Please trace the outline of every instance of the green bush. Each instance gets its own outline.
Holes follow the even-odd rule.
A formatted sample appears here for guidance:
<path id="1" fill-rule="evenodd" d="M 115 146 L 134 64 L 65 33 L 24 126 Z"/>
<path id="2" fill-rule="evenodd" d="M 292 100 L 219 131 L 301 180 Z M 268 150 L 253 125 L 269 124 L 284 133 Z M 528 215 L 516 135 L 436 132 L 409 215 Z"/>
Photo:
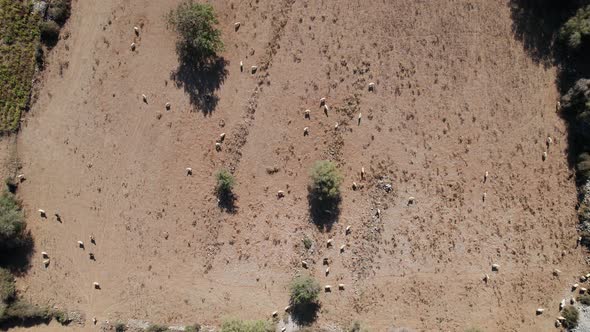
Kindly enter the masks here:
<path id="1" fill-rule="evenodd" d="M 187 326 L 185 328 L 185 332 L 197 332 L 201 331 L 201 325 L 197 323 L 196 324 Z"/>
<path id="2" fill-rule="evenodd" d="M 562 323 L 563 327 L 570 329 L 571 329 L 575 328 L 578 324 L 579 314 L 578 309 L 573 306 L 569 305 L 571 306 L 566 306 L 562 311 L 562 315 L 565 319 Z"/>
<path id="3" fill-rule="evenodd" d="M 69 17 L 71 13 L 71 0 L 54 0 L 49 3 L 48 13 L 48 17 L 60 25 L 63 25 Z"/>
<path id="4" fill-rule="evenodd" d="M 583 294 L 578 297 L 578 301 L 584 305 L 590 305 L 590 294 Z"/>
<path id="5" fill-rule="evenodd" d="M 311 173 L 311 181 L 310 190 L 315 199 L 322 201 L 332 201 L 340 198 L 340 186 L 342 181 L 342 177 L 339 172 L 334 163 L 325 160 L 316 162 L 313 167 Z"/>
<path id="6" fill-rule="evenodd" d="M 590 34 L 590 6 L 585 6 L 587 7 L 580 8 L 575 15 L 569 19 L 559 31 L 559 39 L 571 50 L 579 50 L 588 45 Z"/>
<path id="7" fill-rule="evenodd" d="M 15 295 L 15 283 L 14 278 L 10 272 L 4 268 L 0 268 L 0 302 L 6 303 L 13 299 Z"/>
<path id="8" fill-rule="evenodd" d="M 313 278 L 309 276 L 297 276 L 292 282 L 290 288 L 290 303 L 295 306 L 305 306 L 316 303 L 318 299 L 320 288 L 319 284 Z"/>
<path id="9" fill-rule="evenodd" d="M 574 85 L 562 98 L 562 108 L 564 112 L 573 117 L 571 121 L 572 128 L 579 137 L 582 144 L 590 140 L 590 79 L 579 79 Z M 580 165 L 583 170 L 586 165 Z M 587 161 L 585 159 L 580 161 Z M 585 157 L 581 156 L 579 157 L 583 158 Z"/>
<path id="10" fill-rule="evenodd" d="M 23 321 L 32 320 L 39 320 L 48 321 L 52 319 L 52 314 L 49 309 L 43 307 L 39 307 L 31 304 L 23 300 L 17 300 L 9 304 L 8 305 L 5 310 L 4 315 L 0 317 L 0 321 L 13 320 Z"/>
<path id="11" fill-rule="evenodd" d="M 216 187 L 216 192 L 219 196 L 223 197 L 231 195 L 233 188 L 235 184 L 235 180 L 232 174 L 228 171 L 224 169 L 220 171 L 216 174 L 216 181 L 217 179 Z"/>
<path id="12" fill-rule="evenodd" d="M 123 332 L 127 331 L 127 326 L 123 323 L 119 322 L 115 324 L 115 332 Z"/>
<path id="13" fill-rule="evenodd" d="M 263 320 L 259 320 L 245 321 L 233 319 L 231 320 L 224 321 L 221 327 L 221 332 L 270 332 L 275 331 L 270 322 Z"/>
<path id="14" fill-rule="evenodd" d="M 12 249 L 20 246 L 24 244 L 24 235 L 25 226 L 23 214 L 19 204 L 13 194 L 5 191 L 0 197 L 0 249 Z"/>
<path id="15" fill-rule="evenodd" d="M 180 36 L 177 42 L 177 51 L 180 57 L 185 60 L 195 59 L 198 61 L 204 61 L 216 55 L 216 53 L 222 51 L 224 47 L 221 37 L 221 32 L 214 27 L 218 22 L 216 15 L 212 6 L 208 4 L 195 3 L 191 0 L 183 1 L 175 10 L 170 11 L 167 17 L 168 22 Z"/>
<path id="16" fill-rule="evenodd" d="M 66 311 L 58 310 L 56 311 L 54 311 L 53 316 L 56 320 L 58 322 L 62 325 L 67 325 L 72 322 L 72 319 L 71 319 Z"/>
<path id="17" fill-rule="evenodd" d="M 312 247 L 312 243 L 313 244 L 311 239 L 309 239 L 306 235 L 303 240 L 303 244 L 306 249 L 310 249 Z"/>
<path id="18" fill-rule="evenodd" d="M 57 42 L 59 35 L 60 28 L 58 24 L 54 21 L 42 21 L 39 25 L 41 39 L 46 45 L 53 46 Z"/>

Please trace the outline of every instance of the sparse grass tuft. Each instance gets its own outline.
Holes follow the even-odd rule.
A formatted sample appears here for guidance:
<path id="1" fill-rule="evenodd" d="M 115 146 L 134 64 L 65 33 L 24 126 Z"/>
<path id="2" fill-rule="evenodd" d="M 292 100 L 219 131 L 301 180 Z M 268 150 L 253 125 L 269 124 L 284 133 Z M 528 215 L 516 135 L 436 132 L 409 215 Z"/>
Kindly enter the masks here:
<path id="1" fill-rule="evenodd" d="M 221 332 L 270 332 L 274 331 L 272 324 L 268 321 L 260 320 L 245 321 L 234 319 L 224 321 L 221 327 Z"/>

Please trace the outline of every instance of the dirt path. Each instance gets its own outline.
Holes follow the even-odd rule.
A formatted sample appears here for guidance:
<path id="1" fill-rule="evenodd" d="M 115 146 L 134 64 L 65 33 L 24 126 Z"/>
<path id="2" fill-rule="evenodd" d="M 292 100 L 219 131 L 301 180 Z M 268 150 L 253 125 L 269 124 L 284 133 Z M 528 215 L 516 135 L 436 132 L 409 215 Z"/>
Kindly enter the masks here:
<path id="1" fill-rule="evenodd" d="M 17 144 L 27 178 L 20 191 L 38 251 L 47 251 L 53 259 L 50 268 L 42 269 L 40 257 L 18 286 L 34 302 L 81 310 L 101 320 L 147 319 L 162 323 L 218 324 L 224 317 L 263 318 L 288 304 L 288 283 L 304 258 L 311 263 L 310 271 L 324 284 L 346 284 L 346 290 L 322 294 L 318 325 L 347 325 L 358 319 L 379 332 L 396 325 L 423 330 L 461 330 L 474 325 L 488 331 L 550 331 L 559 302 L 576 276 L 584 271 L 583 255 L 575 246 L 575 187 L 566 160 L 565 126 L 555 113 L 555 71 L 534 63 L 512 36 L 510 14 L 507 2 L 477 1 L 399 2 L 367 5 L 359 0 L 334 3 L 315 1 L 211 1 L 218 13 L 226 47 L 226 76 L 205 86 L 172 75 L 177 68 L 173 36 L 162 18 L 178 1 L 77 1 L 66 30 L 70 33 L 51 54 L 40 95 L 24 125 Z M 337 161 L 345 177 L 339 223 L 324 233 L 308 222 L 306 188 L 310 166 L 323 157 Z M 222 166 L 233 170 L 237 178 L 238 209 L 233 215 L 219 210 L 213 192 L 213 173 Z M 221 131 L 228 134 L 221 153 L 215 151 L 214 143 Z M 313 252 L 304 250 L 301 240 L 306 235 L 314 240 Z M 326 117 L 319 107 L 319 98 L 326 97 L 331 110 Z M 541 159 L 547 135 L 553 137 L 546 162 Z M 331 274 L 325 276 L 322 258 L 331 259 Z M 51 217 L 43 220 L 34 211 L 43 207 Z M 547 315 L 534 316 L 536 307 L 548 307 Z M 195 87 L 216 96 L 205 101 Z M 334 238 L 336 249 L 324 248 L 327 238 Z M 564 271 L 559 279 L 552 277 L 554 267 Z M 288 193 L 284 199 L 276 200 L 277 189 Z M 499 273 L 490 272 L 493 262 L 501 265 Z M 360 180 L 360 167 L 367 169 L 367 179 Z M 487 285 L 480 280 L 485 272 L 492 278 Z M 375 93 L 367 90 L 368 82 L 376 82 Z M 78 239 L 86 242 L 85 251 L 76 247 Z M 133 26 L 142 26 L 139 37 L 134 37 Z M 101 282 L 101 291 L 92 290 L 93 281 Z M 343 234 L 347 224 L 354 230 L 348 237 Z M 243 22 L 238 32 L 232 30 L 235 21 Z M 187 178 L 184 168 L 192 167 L 194 175 Z M 251 65 L 260 67 L 255 75 L 248 73 Z M 302 116 L 305 109 L 312 110 L 309 121 Z M 383 191 L 382 184 L 392 184 L 392 192 Z M 191 111 L 193 102 L 207 109 Z M 91 233 L 97 238 L 97 245 L 88 243 Z M 64 218 L 61 224 L 52 215 L 57 212 Z M 352 191 L 353 180 L 364 188 Z M 303 127 L 310 127 L 310 136 L 303 136 Z M 340 244 L 348 244 L 343 254 L 338 252 Z M 240 74 L 240 60 L 247 70 Z M 417 201 L 407 206 L 410 195 Z"/>

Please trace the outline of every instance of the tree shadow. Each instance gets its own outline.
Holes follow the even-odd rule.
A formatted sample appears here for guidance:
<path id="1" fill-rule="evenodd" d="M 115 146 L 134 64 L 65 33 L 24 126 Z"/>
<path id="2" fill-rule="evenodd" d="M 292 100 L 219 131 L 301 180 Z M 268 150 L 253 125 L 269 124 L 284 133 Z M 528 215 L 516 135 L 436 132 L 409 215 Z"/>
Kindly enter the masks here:
<path id="1" fill-rule="evenodd" d="M 223 211 L 228 213 L 233 214 L 237 213 L 237 208 L 236 203 L 238 196 L 231 192 L 228 193 L 220 194 L 218 194 L 218 205 Z"/>
<path id="2" fill-rule="evenodd" d="M 322 200 L 318 199 L 317 195 L 310 189 L 307 196 L 311 221 L 317 226 L 320 231 L 324 231 L 329 232 L 332 228 L 333 224 L 338 220 L 340 213 L 340 206 L 341 198 L 339 197 L 329 200 Z"/>
<path id="3" fill-rule="evenodd" d="M 227 77 L 228 72 L 226 68 L 230 63 L 223 58 L 218 57 L 204 61 L 189 60 L 185 56 L 181 58 L 180 63 L 177 69 L 171 72 L 170 77 L 178 88 L 182 87 L 189 96 L 191 105 L 201 111 L 205 115 L 210 115 L 215 109 L 218 103 L 219 99 L 216 93 Z"/>
<path id="4" fill-rule="evenodd" d="M 307 326 L 312 324 L 317 318 L 318 312 L 321 307 L 319 303 L 311 303 L 309 304 L 294 306 L 291 315 L 294 323 L 300 326 Z"/>
<path id="5" fill-rule="evenodd" d="M 0 267 L 7 268 L 16 276 L 22 276 L 31 268 L 31 260 L 34 250 L 34 242 L 30 232 L 26 232 L 20 241 L 18 246 L 14 248 L 0 250 Z"/>

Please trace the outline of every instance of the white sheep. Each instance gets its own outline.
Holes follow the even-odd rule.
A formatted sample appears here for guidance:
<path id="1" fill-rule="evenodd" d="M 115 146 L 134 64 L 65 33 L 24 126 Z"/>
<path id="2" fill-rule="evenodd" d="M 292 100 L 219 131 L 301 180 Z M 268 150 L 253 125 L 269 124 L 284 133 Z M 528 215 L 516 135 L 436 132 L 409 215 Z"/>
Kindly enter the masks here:
<path id="1" fill-rule="evenodd" d="M 487 195 L 487 194 L 485 191 L 482 196 L 482 201 L 485 202 Z"/>
<path id="2" fill-rule="evenodd" d="M 18 176 L 17 174 L 17 179 L 21 182 L 22 182 L 26 179 L 24 174 L 19 174 Z"/>
<path id="3" fill-rule="evenodd" d="M 340 246 L 340 251 L 341 253 L 344 252 L 346 245 L 344 244 Z"/>
<path id="4" fill-rule="evenodd" d="M 483 281 L 486 283 L 488 283 L 489 279 L 490 279 L 488 274 L 484 274 Z"/>
<path id="5" fill-rule="evenodd" d="M 327 267 L 325 271 L 325 275 L 327 276 L 328 275 L 330 271 L 330 267 Z"/>
<path id="6" fill-rule="evenodd" d="M 489 174 L 487 170 L 484 175 L 484 183 L 487 182 L 487 181 Z"/>
<path id="7" fill-rule="evenodd" d="M 564 308 L 566 304 L 566 300 L 564 299 L 563 298 L 559 305 L 559 309 L 560 311 Z"/>
<path id="8" fill-rule="evenodd" d="M 169 102 L 168 101 L 165 105 L 166 110 L 170 110 L 171 106 L 171 103 Z"/>
<path id="9" fill-rule="evenodd" d="M 338 122 L 336 122 L 334 128 L 337 129 L 338 129 L 339 125 Z"/>
<path id="10" fill-rule="evenodd" d="M 573 305 L 576 303 L 576 299 L 573 297 L 571 297 L 570 300 L 570 304 Z"/>
<path id="11" fill-rule="evenodd" d="M 44 252 L 41 252 L 42 257 L 44 258 L 48 258 L 48 253 L 43 251 Z"/>
<path id="12" fill-rule="evenodd" d="M 46 214 L 45 210 L 41 209 L 39 209 L 38 212 L 39 212 L 41 217 L 46 218 Z"/>
<path id="13" fill-rule="evenodd" d="M 94 317 L 92 318 L 93 324 L 95 324 L 96 326 L 97 321 L 96 317 Z"/>
<path id="14" fill-rule="evenodd" d="M 379 208 L 377 208 L 375 216 L 378 218 L 380 218 L 381 214 L 381 212 Z"/>
<path id="15" fill-rule="evenodd" d="M 326 293 L 327 292 L 331 292 L 331 285 L 325 285 L 324 289 Z"/>
<path id="16" fill-rule="evenodd" d="M 542 156 L 542 160 L 545 161 L 547 159 L 548 155 L 546 151 L 544 152 L 543 152 Z"/>
<path id="17" fill-rule="evenodd" d="M 215 145 L 216 152 L 217 151 L 221 151 L 221 144 L 220 142 L 216 142 Z"/>
<path id="18" fill-rule="evenodd" d="M 289 305 L 285 307 L 284 310 L 286 312 L 290 311 L 291 307 Z"/>
<path id="19" fill-rule="evenodd" d="M 95 289 L 100 289 L 100 284 L 97 282 L 93 282 L 93 285 Z"/>
<path id="20" fill-rule="evenodd" d="M 323 105 L 324 111 L 327 115 L 329 111 L 329 108 L 327 104 L 325 104 Z"/>
<path id="21" fill-rule="evenodd" d="M 537 310 L 536 308 L 536 314 L 539 315 L 540 315 L 546 310 L 542 308 L 538 308 Z"/>
<path id="22" fill-rule="evenodd" d="M 84 248 L 84 244 L 83 241 L 77 241 L 77 243 L 79 247 L 80 248 Z"/>
<path id="23" fill-rule="evenodd" d="M 351 230 L 351 225 L 348 225 L 345 230 L 345 234 L 350 234 Z"/>
<path id="24" fill-rule="evenodd" d="M 139 31 L 140 32 L 138 27 L 136 26 L 135 25 L 134 30 L 135 34 L 138 35 L 139 35 Z"/>
<path id="25" fill-rule="evenodd" d="M 308 119 L 310 118 L 310 112 L 312 112 L 308 109 L 307 108 L 304 112 L 304 117 Z"/>
<path id="26" fill-rule="evenodd" d="M 243 61 L 240 61 L 240 71 L 243 72 Z"/>
<path id="27" fill-rule="evenodd" d="M 50 263 L 50 259 L 46 259 L 42 261 L 44 262 L 43 263 L 46 268 L 48 267 Z"/>
<path id="28" fill-rule="evenodd" d="M 334 239 L 328 239 L 326 243 L 327 243 L 327 247 L 328 247 L 332 246 L 333 240 Z"/>
<path id="29" fill-rule="evenodd" d="M 234 26 L 235 31 L 238 31 L 239 27 L 240 29 L 241 23 L 242 22 L 236 22 L 235 21 Z"/>
<path id="30" fill-rule="evenodd" d="M 580 276 L 579 280 L 581 281 L 579 282 L 585 282 L 588 278 L 585 276 Z"/>
<path id="31" fill-rule="evenodd" d="M 284 191 L 280 190 L 277 192 L 277 197 L 279 198 L 283 198 L 285 195 Z"/>
<path id="32" fill-rule="evenodd" d="M 364 179 L 365 177 L 365 171 L 364 167 L 361 167 L 361 171 L 360 176 L 361 174 L 361 179 Z"/>
<path id="33" fill-rule="evenodd" d="M 339 290 L 344 290 L 345 288 L 345 284 L 340 283 L 338 286 Z"/>
<path id="34" fill-rule="evenodd" d="M 375 84 L 376 83 L 372 82 L 368 84 L 368 90 L 370 91 L 374 91 L 375 85 Z"/>
<path id="35" fill-rule="evenodd" d="M 561 105 L 560 101 L 557 101 L 556 106 L 556 111 L 558 111 L 558 113 L 561 109 Z"/>
<path id="36" fill-rule="evenodd" d="M 256 73 L 258 67 L 256 66 L 251 66 L 251 73 L 254 74 Z"/>
<path id="37" fill-rule="evenodd" d="M 357 190 L 358 186 L 356 182 L 353 181 L 352 185 L 352 189 L 355 190 Z"/>
<path id="38" fill-rule="evenodd" d="M 281 330 L 281 332 L 286 332 L 287 330 L 287 328 L 286 327 L 282 327 Z"/>
<path id="39" fill-rule="evenodd" d="M 589 273 L 584 276 L 588 279 L 590 279 L 590 273 Z"/>
<path id="40" fill-rule="evenodd" d="M 362 113 L 359 112 L 358 117 L 358 125 L 360 125 L 362 117 Z"/>
<path id="41" fill-rule="evenodd" d="M 304 130 L 304 136 L 310 135 L 309 134 L 309 127 L 304 127 L 303 132 Z"/>
<path id="42" fill-rule="evenodd" d="M 546 142 L 547 146 L 551 145 L 553 142 L 553 140 L 549 135 L 546 140 Z"/>
<path id="43" fill-rule="evenodd" d="M 273 311 L 272 313 L 272 317 L 276 317 L 278 315 L 278 311 Z"/>
<path id="44" fill-rule="evenodd" d="M 133 43 L 131 43 L 130 47 L 132 51 L 135 51 L 136 47 L 136 45 L 133 41 Z"/>
<path id="45" fill-rule="evenodd" d="M 559 276 L 560 273 L 561 275 L 561 270 L 557 269 L 554 269 L 552 274 L 555 276 Z"/>
<path id="46" fill-rule="evenodd" d="M 415 203 L 415 198 L 412 196 L 411 195 L 408 199 L 408 205 L 411 205 Z"/>
<path id="47" fill-rule="evenodd" d="M 498 264 L 492 264 L 492 271 L 499 271 L 500 265 Z"/>
<path id="48" fill-rule="evenodd" d="M 320 106 L 324 106 L 326 102 L 326 98 L 324 97 L 325 98 L 321 98 L 320 101 Z"/>
<path id="49" fill-rule="evenodd" d="M 192 168 L 188 167 L 186 169 L 187 176 L 189 176 L 193 174 L 192 172 Z"/>
<path id="50" fill-rule="evenodd" d="M 226 135 L 225 133 L 221 133 L 219 136 L 219 141 L 222 142 L 223 142 L 226 136 Z"/>
<path id="51" fill-rule="evenodd" d="M 587 292 L 587 288 L 580 287 L 579 291 L 581 295 L 582 294 L 583 294 Z"/>
<path id="52" fill-rule="evenodd" d="M 307 269 L 308 268 L 308 264 L 305 260 L 301 262 L 302 266 Z"/>
<path id="53" fill-rule="evenodd" d="M 576 284 L 573 284 L 571 288 L 572 288 L 572 292 L 573 291 L 579 287 L 579 284 L 575 283 Z"/>
<path id="54" fill-rule="evenodd" d="M 146 104 L 147 102 L 147 96 L 144 94 L 142 94 L 142 99 Z"/>

